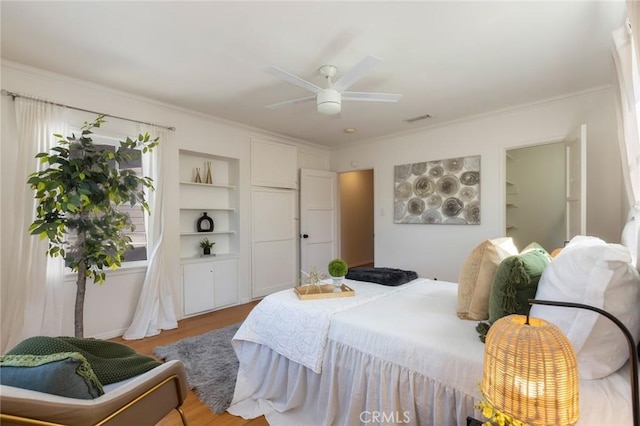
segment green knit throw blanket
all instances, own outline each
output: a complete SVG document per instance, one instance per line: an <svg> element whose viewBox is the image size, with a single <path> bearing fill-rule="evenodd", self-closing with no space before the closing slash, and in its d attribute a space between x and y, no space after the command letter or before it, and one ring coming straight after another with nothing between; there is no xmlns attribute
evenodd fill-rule
<svg viewBox="0 0 640 426"><path fill-rule="evenodd" d="M22 355L26 354L39 355L48 355L63 352L77 352L83 355L89 363L100 383L106 385L135 377L162 364L151 357L138 354L128 346L112 342L90 338L58 337L37 336L26 339L5 354L10 355Z"/></svg>

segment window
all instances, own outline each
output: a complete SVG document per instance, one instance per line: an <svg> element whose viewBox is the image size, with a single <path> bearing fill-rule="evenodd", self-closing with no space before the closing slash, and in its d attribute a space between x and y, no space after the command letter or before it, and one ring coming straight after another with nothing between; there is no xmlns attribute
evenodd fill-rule
<svg viewBox="0 0 640 426"><path fill-rule="evenodd" d="M117 210L129 214L131 221L136 230L124 232L132 239L133 249L126 252L124 256L124 262L143 261L147 261L147 241L145 227L144 211L140 204L132 207L128 203L118 206ZM143 176L142 159L140 150L131 149L129 153L132 159L116 165L118 169L123 170L129 169L134 171L137 176ZM115 151L115 145L100 144L96 144L97 147L102 147L107 150ZM96 139L94 136L94 143Z"/></svg>
<svg viewBox="0 0 640 426"><path fill-rule="evenodd" d="M147 260L147 236L146 236L144 211L141 205L131 206L128 204L124 204L117 207L117 210L128 214L135 229L132 231L127 229L124 233L131 238L131 242L133 249L127 251L124 255L123 263L145 261ZM112 166L114 166L121 170L129 169L134 171L137 176L143 176L142 154L140 150L131 149L130 154L131 158L127 161L117 164L114 159ZM126 139L126 136L108 136L93 133L91 137L95 145L106 150L115 151L116 147L119 146L119 141ZM73 133L80 134L79 130L75 129ZM69 241L73 241L75 237L70 236Z"/></svg>

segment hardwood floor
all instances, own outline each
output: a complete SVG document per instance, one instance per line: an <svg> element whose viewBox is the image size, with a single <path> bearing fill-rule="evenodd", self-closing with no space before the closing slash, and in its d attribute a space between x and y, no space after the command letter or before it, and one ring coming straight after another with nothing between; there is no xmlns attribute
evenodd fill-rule
<svg viewBox="0 0 640 426"><path fill-rule="evenodd" d="M138 340L130 341L119 338L111 339L112 341L127 345L144 355L153 356L152 352L155 347L165 345L189 337L205 333L212 330L243 321L257 302L241 305L186 319L179 321L178 329L162 331L159 335ZM183 409L189 426L204 426L208 425L231 426L249 425L254 426L268 425L264 416L251 420L245 420L227 413L219 414L214 413L198 399L194 392L190 390L188 396L183 405ZM157 425L164 426L173 426L182 425L179 414L175 410Z"/></svg>

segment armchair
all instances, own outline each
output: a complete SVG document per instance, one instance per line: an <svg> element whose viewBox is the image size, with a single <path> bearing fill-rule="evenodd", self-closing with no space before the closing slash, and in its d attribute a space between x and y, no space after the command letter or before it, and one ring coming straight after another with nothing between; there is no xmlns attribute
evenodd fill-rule
<svg viewBox="0 0 640 426"><path fill-rule="evenodd" d="M188 389L184 365L179 361L170 361L130 379L104 386L105 394L97 398L88 400L69 398L0 384L0 422L4 425L75 425L79 426L94 425L154 425L174 409L178 411L185 426L187 422L181 407L187 395Z"/></svg>

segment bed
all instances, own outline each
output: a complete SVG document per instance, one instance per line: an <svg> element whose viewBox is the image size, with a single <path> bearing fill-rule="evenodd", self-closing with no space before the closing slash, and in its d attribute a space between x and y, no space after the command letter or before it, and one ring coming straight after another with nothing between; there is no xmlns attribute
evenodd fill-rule
<svg viewBox="0 0 640 426"><path fill-rule="evenodd" d="M264 414L271 425L345 425L368 424L464 425L468 416L484 419L474 406L481 399L479 385L482 378L484 346L475 330L477 322L461 320L456 314L458 284L419 278L401 286L394 287L349 280L344 283L356 290L356 297L318 301L298 301L291 289L267 297L253 310L232 341L240 362L234 398L228 412L245 418L254 418ZM631 425L631 403L628 364L604 379L580 381L580 425Z"/></svg>

